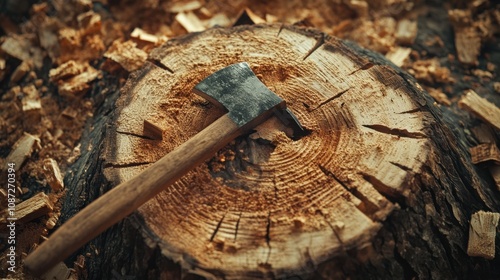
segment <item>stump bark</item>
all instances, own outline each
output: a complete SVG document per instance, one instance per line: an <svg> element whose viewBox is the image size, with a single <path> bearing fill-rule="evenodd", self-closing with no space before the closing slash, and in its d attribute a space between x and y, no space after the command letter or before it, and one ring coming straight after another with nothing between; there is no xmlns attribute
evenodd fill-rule
<svg viewBox="0 0 500 280"><path fill-rule="evenodd" d="M132 75L117 101L112 123L107 130L102 169L107 178L98 178L102 191L130 178L197 133L225 113L190 91L196 84L210 74L232 63L246 61L264 84L284 99L308 131L308 135L298 140L293 140L287 127L273 118L233 142L140 208L124 222L105 233L85 249L100 247L102 252L89 261L88 276L129 276L167 279L199 276L225 279L298 277L307 279L362 278L440 278L487 275L490 262L466 256L468 222L472 213L480 209L499 211L498 194L487 188L470 162L463 146L447 127L446 116L441 115L418 84L410 77L378 55L314 30L282 25L255 25L227 29L217 28L172 40L152 53L146 66Z"/></svg>

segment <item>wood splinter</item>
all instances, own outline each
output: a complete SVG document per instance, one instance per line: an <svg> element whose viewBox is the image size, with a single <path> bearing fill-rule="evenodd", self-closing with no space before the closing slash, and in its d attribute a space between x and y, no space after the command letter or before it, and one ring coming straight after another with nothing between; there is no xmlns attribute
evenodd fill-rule
<svg viewBox="0 0 500 280"><path fill-rule="evenodd" d="M393 62L396 66L401 67L408 59L411 53L411 48L397 47L386 54L386 58Z"/></svg>
<svg viewBox="0 0 500 280"><path fill-rule="evenodd" d="M138 48L136 43L132 41L121 42L120 40L115 40L108 50L104 53L104 57L108 59L103 66L103 69L112 72L118 71L119 67L114 67L113 62L119 65L128 72L134 71L138 69L143 65L147 58L147 53L144 51Z"/></svg>
<svg viewBox="0 0 500 280"><path fill-rule="evenodd" d="M143 135L154 140L162 140L163 138L163 132L164 130L152 122L147 120L144 120L143 131Z"/></svg>
<svg viewBox="0 0 500 280"><path fill-rule="evenodd" d="M23 224L31 221L47 214L53 210L53 206L48 196L45 193L41 192L34 196L22 202L17 205L14 214L18 223ZM2 218L1 220L5 220L4 217L10 216L9 209L5 209L1 214Z"/></svg>
<svg viewBox="0 0 500 280"><path fill-rule="evenodd" d="M14 144L14 148L7 158L6 161L10 163L14 163L15 165L14 170L18 171L27 158L31 153L36 144L36 147L40 148L40 139L37 137L27 133L26 133Z"/></svg>
<svg viewBox="0 0 500 280"><path fill-rule="evenodd" d="M482 257L486 259L493 259L495 255L495 245L496 229L500 218L500 214L498 213L480 211L473 214L471 218L470 226L469 231L469 241L467 250L467 254L470 256Z"/></svg>
<svg viewBox="0 0 500 280"><path fill-rule="evenodd" d="M43 169L48 183L54 191L58 191L64 188L63 176L61 174L59 167L57 163L54 159L49 158L44 160L44 164Z"/></svg>

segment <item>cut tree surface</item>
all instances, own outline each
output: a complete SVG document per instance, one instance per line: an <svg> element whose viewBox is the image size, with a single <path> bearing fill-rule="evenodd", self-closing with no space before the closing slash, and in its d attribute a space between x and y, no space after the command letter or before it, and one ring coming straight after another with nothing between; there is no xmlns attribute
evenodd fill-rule
<svg viewBox="0 0 500 280"><path fill-rule="evenodd" d="M273 118L256 128L252 134L241 137L220 151L210 160L192 171L143 206L135 213L146 238L151 246L159 245L164 255L180 263L186 269L202 275L230 278L274 276L278 277L311 272L317 264L342 254L347 250L360 248L369 243L382 226L382 222L397 206L396 202L411 193L415 175L420 172L430 153L428 129L434 120L429 112L421 109L425 104L416 85L407 81L388 66L377 64L347 44L318 32L279 25L210 30L171 41L153 52L145 66L133 75L117 103L118 110L112 133L107 145L105 175L115 184L129 179L220 117L224 112L191 92L193 87L210 74L233 63L246 61L262 82L283 99L310 133L296 142L285 135L286 127ZM146 122L164 129L162 140L152 140L150 135L144 135Z"/></svg>

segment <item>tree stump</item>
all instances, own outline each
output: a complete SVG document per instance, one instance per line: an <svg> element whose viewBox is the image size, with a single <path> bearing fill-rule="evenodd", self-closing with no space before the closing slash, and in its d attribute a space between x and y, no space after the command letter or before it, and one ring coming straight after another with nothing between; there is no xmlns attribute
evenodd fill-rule
<svg viewBox="0 0 500 280"><path fill-rule="evenodd" d="M295 276L306 278L370 277L413 278L422 279L472 275L474 268L488 266L487 261L470 258L465 254L469 215L478 208L499 209L493 190L485 188L465 152L419 85L410 77L378 55L314 30L282 25L254 25L228 29L218 28L172 40L153 52L147 65L132 75L117 102L114 120L109 129L104 154L104 173L113 186L132 177L225 113L191 92L194 86L208 75L230 64L246 61L264 84L284 99L308 131L308 135L296 140L291 139L289 129L276 119L272 118L224 148L211 159L195 169L137 210L129 220L142 234L120 242L131 248L127 257L117 254L115 244L102 252L100 265L89 269L113 270L121 275L144 275L168 279L181 277L169 266L160 265L165 257L180 265L186 271L209 278L239 279L244 278L283 278ZM158 248L162 252L136 255L143 239L150 248ZM123 223L104 234L115 238L130 225ZM118 260L128 260L134 264L126 264Z"/></svg>

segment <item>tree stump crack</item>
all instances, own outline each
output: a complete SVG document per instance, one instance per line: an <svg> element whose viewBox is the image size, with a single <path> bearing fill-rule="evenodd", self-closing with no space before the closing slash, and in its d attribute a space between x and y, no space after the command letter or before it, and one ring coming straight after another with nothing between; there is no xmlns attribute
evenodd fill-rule
<svg viewBox="0 0 500 280"><path fill-rule="evenodd" d="M303 58L303 60L305 60L318 49L325 43L325 34L323 33L321 33L317 36L315 45L309 50Z"/></svg>
<svg viewBox="0 0 500 280"><path fill-rule="evenodd" d="M156 140L152 138L144 135L131 132L119 131L118 130L115 132L119 134L131 136L146 140L154 141Z"/></svg>
<svg viewBox="0 0 500 280"><path fill-rule="evenodd" d="M375 189L388 198L391 202L395 203L399 201L403 200L403 194L399 193L395 190L389 186L383 183L383 182L373 175L363 172L359 172L359 173L363 178L365 180L369 183L375 187Z"/></svg>
<svg viewBox="0 0 500 280"><path fill-rule="evenodd" d="M268 249L267 259L266 259L265 263L268 264L269 262L270 257L272 248L271 245L271 233L270 235L271 227L271 222L272 224L271 217L271 211L268 211L268 213L266 223L266 233L265 238Z"/></svg>
<svg viewBox="0 0 500 280"><path fill-rule="evenodd" d="M391 128L384 125L375 124L373 125L361 125L365 127L381 133L392 135L405 138L410 138L417 139L428 138L426 137L428 136L421 132L412 132L405 129Z"/></svg>
<svg viewBox="0 0 500 280"><path fill-rule="evenodd" d="M155 162L133 162L129 163L122 163L118 164L114 163L106 163L104 166L104 168L123 168L138 167L148 165L153 163Z"/></svg>
<svg viewBox="0 0 500 280"><path fill-rule="evenodd" d="M240 222L242 214L242 212L239 212L238 218L236 222L235 228L234 239L233 241L236 242L238 234Z"/></svg>
<svg viewBox="0 0 500 280"><path fill-rule="evenodd" d="M352 89L350 88L346 88L348 89L343 90L331 97L325 100L320 102L316 107L310 110L311 112L316 110L330 102L331 102L339 98L344 94L350 90Z"/></svg>
<svg viewBox="0 0 500 280"><path fill-rule="evenodd" d="M282 31L285 26L285 23L281 23L278 31L276 37L279 37Z"/></svg>
<svg viewBox="0 0 500 280"><path fill-rule="evenodd" d="M423 105L425 106L420 106L414 109L409 110L397 113L398 114L412 114L417 113L424 112L427 110L423 110L428 106Z"/></svg>
<svg viewBox="0 0 500 280"><path fill-rule="evenodd" d="M376 65L371 62L369 62L365 64L361 67L355 70L348 74L348 76L350 76L358 72L363 70L367 70L375 66Z"/></svg>
<svg viewBox="0 0 500 280"><path fill-rule="evenodd" d="M391 161L388 162L395 166L403 170L403 171L412 172L413 172L413 168L412 170L411 168L399 163Z"/></svg>
<svg viewBox="0 0 500 280"><path fill-rule="evenodd" d="M339 242L341 251L345 251L346 250L344 246L344 244L338 232L337 231L336 226L330 222L322 211L317 211L324 220L332 231L338 242Z"/></svg>
<svg viewBox="0 0 500 280"><path fill-rule="evenodd" d="M162 64L161 60L156 59L152 58L148 58L147 61L151 63L155 66L166 71L167 72L171 74L172 74L176 73L169 67L163 63Z"/></svg>
<svg viewBox="0 0 500 280"><path fill-rule="evenodd" d="M211 241L209 242L212 242L217 234L226 215L227 214L224 214L219 221L216 226L216 227L213 232L209 240Z"/></svg>

